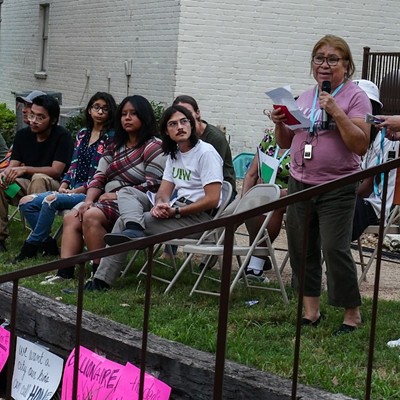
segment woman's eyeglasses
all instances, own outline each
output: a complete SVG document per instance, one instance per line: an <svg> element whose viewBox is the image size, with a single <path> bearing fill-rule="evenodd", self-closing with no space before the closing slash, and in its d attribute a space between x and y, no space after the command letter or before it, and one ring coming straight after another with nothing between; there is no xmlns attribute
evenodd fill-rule
<svg viewBox="0 0 400 400"><path fill-rule="evenodd" d="M106 106L101 106L97 104L95 104L91 107L94 111L99 112L100 110L104 113L108 113L109 112L109 108Z"/></svg>
<svg viewBox="0 0 400 400"><path fill-rule="evenodd" d="M325 57L322 55L317 54L312 57L312 62L317 65L321 65L326 61L329 66L336 66L338 63L342 58L332 55L327 57Z"/></svg>

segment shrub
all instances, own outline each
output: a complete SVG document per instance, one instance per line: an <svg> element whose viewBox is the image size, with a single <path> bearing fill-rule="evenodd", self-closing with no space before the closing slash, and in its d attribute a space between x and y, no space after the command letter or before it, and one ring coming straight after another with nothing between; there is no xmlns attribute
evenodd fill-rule
<svg viewBox="0 0 400 400"><path fill-rule="evenodd" d="M0 133L5 140L8 146L12 145L15 134L16 124L16 115L12 110L8 109L6 103L0 103Z"/></svg>
<svg viewBox="0 0 400 400"><path fill-rule="evenodd" d="M150 103L153 109L156 119L158 126L159 126L160 121L161 117L165 110L165 106L161 103L160 102L150 101Z"/></svg>
<svg viewBox="0 0 400 400"><path fill-rule="evenodd" d="M65 125L65 128L75 137L76 133L86 126L85 123L85 114L84 110L83 110L79 112L79 113L68 118L68 120Z"/></svg>

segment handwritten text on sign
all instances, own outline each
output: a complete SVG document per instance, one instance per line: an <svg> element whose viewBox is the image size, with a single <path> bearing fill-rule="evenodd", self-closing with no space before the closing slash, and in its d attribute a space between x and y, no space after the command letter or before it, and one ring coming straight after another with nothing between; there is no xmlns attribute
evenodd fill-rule
<svg viewBox="0 0 400 400"><path fill-rule="evenodd" d="M16 353L12 384L12 397L16 400L50 400L53 396L60 382L63 368L63 360L59 357L53 354L42 347L21 338L17 337Z"/></svg>
<svg viewBox="0 0 400 400"><path fill-rule="evenodd" d="M77 400L83 400L87 399L98 400L131 400L138 399L140 369L129 363L125 366L109 360L81 346L80 351L78 375L78 385ZM151 400L168 400L172 388L147 373L145 377L144 399ZM72 400L74 357L75 351L73 350L66 363L64 371L62 390L62 400Z"/></svg>

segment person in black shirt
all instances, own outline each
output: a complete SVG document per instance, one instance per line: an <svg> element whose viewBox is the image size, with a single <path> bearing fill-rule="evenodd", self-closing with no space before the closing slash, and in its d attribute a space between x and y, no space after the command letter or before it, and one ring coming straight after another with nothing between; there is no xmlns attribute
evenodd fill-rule
<svg viewBox="0 0 400 400"><path fill-rule="evenodd" d="M60 179L67 170L72 157L73 141L70 133L65 129L57 125L60 112L59 104L54 97L47 95L37 96L33 101L29 117L30 126L19 130L15 136L10 163L7 168L0 172L0 251L6 251L5 242L8 235L7 225L8 221L8 204L18 205L19 200L23 195L48 191L57 190L60 184ZM21 189L12 198L6 194L7 188L17 182Z"/></svg>

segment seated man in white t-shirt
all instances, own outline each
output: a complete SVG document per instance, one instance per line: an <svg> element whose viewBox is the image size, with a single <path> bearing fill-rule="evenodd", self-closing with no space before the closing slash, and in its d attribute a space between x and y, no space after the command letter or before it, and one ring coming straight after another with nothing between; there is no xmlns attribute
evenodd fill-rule
<svg viewBox="0 0 400 400"><path fill-rule="evenodd" d="M104 240L109 245L113 245L142 237L171 231L179 228L191 226L211 220L216 208L221 204L221 190L223 179L223 163L222 159L213 146L200 140L196 135L196 125L192 114L185 107L175 105L170 107L165 111L160 124L160 129L164 153L168 156L161 184L153 205L146 194L131 187L125 187L118 192L118 201L120 216L113 229L112 233L105 235ZM105 290L112 286L120 274L121 269L125 266L126 253L106 257L102 259L92 281L86 283L85 290L92 291ZM170 199L175 191L177 199L174 203L170 205Z"/></svg>

